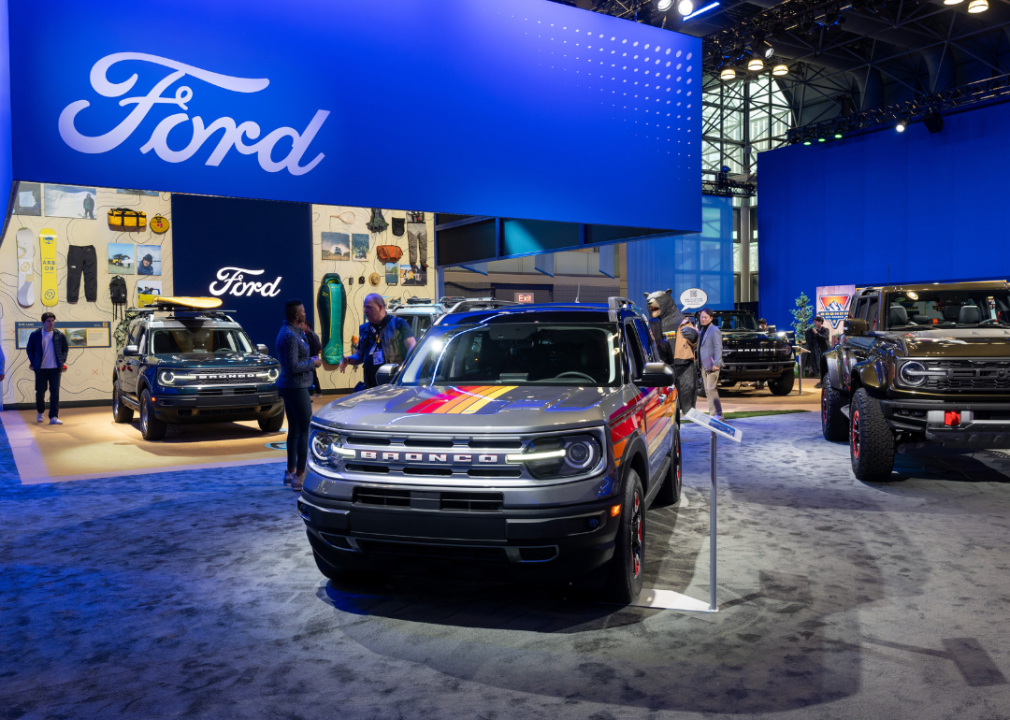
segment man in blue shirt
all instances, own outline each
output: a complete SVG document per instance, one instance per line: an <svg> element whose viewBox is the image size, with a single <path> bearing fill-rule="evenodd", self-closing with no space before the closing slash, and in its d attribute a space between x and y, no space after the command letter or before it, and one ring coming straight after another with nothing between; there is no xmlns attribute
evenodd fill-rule
<svg viewBox="0 0 1010 720"><path fill-rule="evenodd" d="M45 410L45 393L48 386L50 397L49 417L51 426L64 424L58 419L59 403L60 379L68 353L68 343L63 333L54 328L56 318L53 313L47 312L42 315L43 327L32 332L29 338L26 349L31 369L35 372L36 380L35 384L36 394L37 422L43 422L43 414Z"/></svg>
<svg viewBox="0 0 1010 720"><path fill-rule="evenodd" d="M402 364L416 343L409 326L404 319L387 314L384 300L380 295L372 293L366 296L364 303L364 312L367 322L360 326L357 353L344 357L338 369L343 373L348 364L357 365L364 363L365 381L366 388L376 387L376 370L383 364Z"/></svg>

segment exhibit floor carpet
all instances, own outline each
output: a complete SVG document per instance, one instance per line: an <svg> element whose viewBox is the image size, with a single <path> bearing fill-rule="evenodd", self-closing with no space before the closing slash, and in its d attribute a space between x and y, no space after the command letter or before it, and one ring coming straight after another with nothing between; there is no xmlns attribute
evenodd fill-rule
<svg viewBox="0 0 1010 720"><path fill-rule="evenodd" d="M156 442L146 442L141 438L138 417L128 424L114 423L110 407L62 408L59 415L64 425L52 426L46 413L42 423L37 423L35 410L3 411L0 415L14 457L21 483L28 484L133 475L143 472L159 472L185 467L192 469L222 467L283 461L286 452L275 444L284 442L286 431L264 434L255 421L238 423L221 423L198 425L170 425L166 439ZM314 406L319 407L332 400L331 397L313 398Z"/></svg>
<svg viewBox="0 0 1010 720"><path fill-rule="evenodd" d="M937 451L901 457L893 483L861 484L849 472L847 447L822 440L816 412L742 419L743 443L719 445L719 613L707 614L606 605L566 588L394 579L348 585L327 583L315 569L291 491L282 488L276 463L22 485L5 437L0 431L0 718L37 719L298 718L567 719L738 717L785 718L1006 718L1010 713L1010 458L1003 454L952 455ZM646 587L704 600L708 592L708 437L702 427L684 426L685 490L681 505L649 513Z"/></svg>

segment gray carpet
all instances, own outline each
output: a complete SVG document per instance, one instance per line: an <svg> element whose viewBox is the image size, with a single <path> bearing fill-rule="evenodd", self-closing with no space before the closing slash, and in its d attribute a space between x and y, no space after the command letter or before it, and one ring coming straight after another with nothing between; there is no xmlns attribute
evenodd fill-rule
<svg viewBox="0 0 1010 720"><path fill-rule="evenodd" d="M0 718L638 718L730 715L835 718L1010 718L1010 460L1002 454L954 455L937 450L901 457L894 482L872 486L853 480L845 447L821 440L816 413L736 420L746 434L743 446L721 443L719 614L699 615L598 604L584 591L395 579L336 587L323 581L314 566L291 492L281 489L276 465L20 487L5 438L0 438L0 619ZM685 425L686 495L680 507L650 512L647 586L708 598L708 442L700 428Z"/></svg>

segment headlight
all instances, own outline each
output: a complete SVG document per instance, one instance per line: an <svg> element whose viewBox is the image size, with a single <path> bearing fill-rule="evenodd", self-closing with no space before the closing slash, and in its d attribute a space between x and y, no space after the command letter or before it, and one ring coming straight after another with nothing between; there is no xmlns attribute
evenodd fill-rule
<svg viewBox="0 0 1010 720"><path fill-rule="evenodd" d="M591 435L572 435L535 440L523 453L506 455L506 462L512 464L524 464L529 472L538 479L577 476L592 470L599 464L603 456L599 441Z"/></svg>
<svg viewBox="0 0 1010 720"><path fill-rule="evenodd" d="M175 385L176 376L174 372L169 370L162 370L158 375L158 380L161 385L170 386Z"/></svg>
<svg viewBox="0 0 1010 720"><path fill-rule="evenodd" d="M313 429L310 435L309 445L313 456L319 463L335 466L344 458L354 458L355 454L353 450L349 450L342 447L342 440L338 434L317 429Z"/></svg>
<svg viewBox="0 0 1010 720"><path fill-rule="evenodd" d="M276 381L279 376L280 372L279 368L270 368L266 374L268 381L272 382Z"/></svg>
<svg viewBox="0 0 1010 720"><path fill-rule="evenodd" d="M777 347L777 354L784 356L789 356L792 352L792 348L788 345L781 345Z"/></svg>
<svg viewBox="0 0 1010 720"><path fill-rule="evenodd" d="M942 370L929 370L922 362L915 360L906 360L900 366L898 372L898 378L903 385L914 387L919 387L925 384L930 376L946 377L946 371Z"/></svg>

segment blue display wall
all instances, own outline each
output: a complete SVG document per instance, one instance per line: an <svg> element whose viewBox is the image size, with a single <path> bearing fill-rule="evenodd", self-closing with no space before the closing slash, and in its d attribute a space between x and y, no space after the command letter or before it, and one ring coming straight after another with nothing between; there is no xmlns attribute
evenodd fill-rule
<svg viewBox="0 0 1010 720"><path fill-rule="evenodd" d="M733 213L732 198L702 196L702 231L697 233L659 237L627 243L627 262L626 266L628 297L638 303L644 302L643 294L659 290L673 289L675 300L679 301L680 293L690 288L702 288L708 295L708 305L714 309L734 309L733 257Z"/></svg>
<svg viewBox="0 0 1010 720"><path fill-rule="evenodd" d="M772 323L788 328L795 299L803 290L813 301L816 286L854 284L858 286L891 282L925 282L1010 277L1010 208L1001 174L1010 164L1010 144L1006 141L1010 118L1010 105L1001 105L947 116L943 132L931 135L921 123L912 124L904 134L889 130L810 146L796 145L760 154L758 219L761 313Z"/></svg>
<svg viewBox="0 0 1010 720"><path fill-rule="evenodd" d="M389 3L318 0L176 0L170 4L116 0L9 0L12 125L15 179L366 207L384 207L685 231L699 228L701 104L701 40L673 32L543 0L399 0ZM643 197L663 197L664 203L642 202Z"/></svg>

